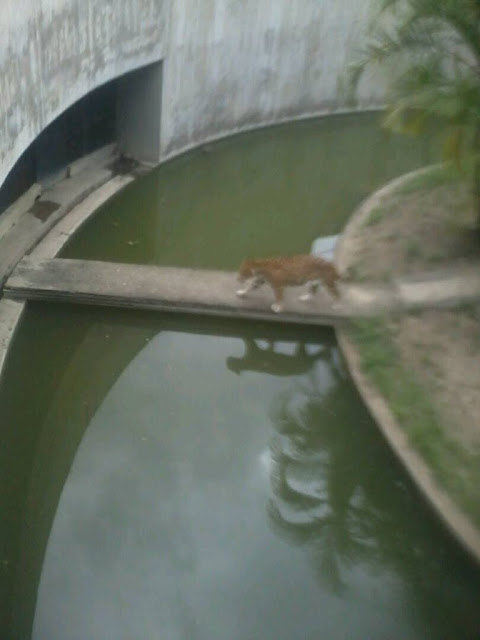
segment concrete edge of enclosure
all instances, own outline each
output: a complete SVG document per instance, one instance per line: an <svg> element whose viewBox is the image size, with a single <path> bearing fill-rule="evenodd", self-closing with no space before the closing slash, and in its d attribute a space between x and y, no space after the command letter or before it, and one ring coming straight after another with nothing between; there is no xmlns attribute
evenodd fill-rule
<svg viewBox="0 0 480 640"><path fill-rule="evenodd" d="M356 387L381 432L396 456L427 502L451 534L475 562L480 565L480 532L466 515L460 510L436 481L431 470L421 457L410 445L407 438L383 397L369 381L361 369L359 354L343 328L337 326L336 333L338 343ZM362 225L376 206L386 197L413 177L431 169L427 168L411 172L392 181L367 198L349 220L337 245L336 261L340 269L345 266L350 246L351 236L355 229Z"/></svg>
<svg viewBox="0 0 480 640"><path fill-rule="evenodd" d="M15 257L21 258L28 251L33 256L54 258L68 241L70 237L100 206L134 179L131 175L119 176L104 175L100 185L95 170L90 166L86 175L82 178L83 191L79 193L77 188L73 191L74 197L68 202L64 202L64 218L56 217L56 223L52 222L47 229L34 228L35 234L29 229L27 233L19 234L17 220L0 240L6 244L10 236L15 232L15 239L20 240L15 246ZM25 302L9 300L1 296L0 301L0 380L3 374L8 353L16 330L18 326L25 306ZM21 202L14 203L15 215L20 221L30 207L30 198L21 197ZM98 166L96 171L102 173L102 167ZM23 248L22 256L18 253Z"/></svg>
<svg viewBox="0 0 480 640"><path fill-rule="evenodd" d="M244 0L241 5L214 0L206 4L193 0L120 0L112 4L99 0L23 0L20 12L16 0L3 0L0 53L0 184L27 148L56 118L84 97L112 82L116 81L117 141L123 151L142 155L140 159L155 162L200 144L213 137L315 114L336 111L347 105L339 92L339 78L350 55L367 30L371 15L369 4L342 0L306 0L271 5L271 0ZM380 104L384 98L383 83L379 77L365 78L359 90L359 106L366 108Z"/></svg>

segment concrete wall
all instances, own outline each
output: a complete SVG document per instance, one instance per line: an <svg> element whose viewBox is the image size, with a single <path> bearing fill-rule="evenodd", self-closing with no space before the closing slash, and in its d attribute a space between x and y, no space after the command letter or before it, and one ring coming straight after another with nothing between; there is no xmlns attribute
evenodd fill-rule
<svg viewBox="0 0 480 640"><path fill-rule="evenodd" d="M161 111L162 89L162 63L155 63L134 72L125 75L118 81L117 96L117 128L118 144L121 151L132 157L138 158L145 162L154 163L158 162L160 158Z"/></svg>
<svg viewBox="0 0 480 640"><path fill-rule="evenodd" d="M175 0L172 7L168 54L164 64L164 96L162 122L162 152L166 155L214 136L254 126L315 114L340 108L337 95L338 78L347 58L364 33L369 18L370 2L365 0ZM362 106L380 104L382 96L380 88L373 82L362 87Z"/></svg>
<svg viewBox="0 0 480 640"><path fill-rule="evenodd" d="M337 76L344 63L347 51L361 34L366 24L369 2L354 0L1 0L0 15L0 185L17 159L43 128L76 100L103 83L152 62L163 61L162 106L158 108L162 158L212 137L249 127L340 108L337 98ZM378 102L381 95L374 85L366 85L363 96L365 105ZM130 100L126 121L135 121L135 99ZM147 100L160 87L143 85L143 96ZM145 101L137 113L148 113Z"/></svg>
<svg viewBox="0 0 480 640"><path fill-rule="evenodd" d="M1 0L0 13L0 185L19 156L43 129L57 116L74 102L96 87L120 75L165 57L171 0Z"/></svg>

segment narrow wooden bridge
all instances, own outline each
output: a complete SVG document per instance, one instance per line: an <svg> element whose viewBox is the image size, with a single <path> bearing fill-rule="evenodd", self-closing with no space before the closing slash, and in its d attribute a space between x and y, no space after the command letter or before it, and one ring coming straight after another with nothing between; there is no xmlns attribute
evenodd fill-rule
<svg viewBox="0 0 480 640"><path fill-rule="evenodd" d="M432 272L421 277L398 279L389 283L342 284L342 297L337 303L325 292L320 290L313 301L303 302L298 299L301 292L300 288L288 288L285 292L285 310L281 313L271 312L270 305L273 301L273 293L267 285L255 290L247 298L240 298L235 294L238 286L235 273L228 272L64 259L38 259L25 256L5 283L3 294L9 299L75 303L139 309L145 309L236 318L255 319L315 325L332 325L351 317L422 306L442 306L480 299L480 273L478 268L463 269L456 273Z"/></svg>

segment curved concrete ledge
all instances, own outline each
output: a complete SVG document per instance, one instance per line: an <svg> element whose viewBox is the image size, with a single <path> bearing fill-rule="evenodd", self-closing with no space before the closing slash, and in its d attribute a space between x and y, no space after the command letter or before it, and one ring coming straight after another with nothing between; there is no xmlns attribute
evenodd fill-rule
<svg viewBox="0 0 480 640"><path fill-rule="evenodd" d="M164 154L159 164L169 161L177 157L195 150L234 136L257 131L263 129L321 118L340 116L346 116L360 114L370 114L381 113L385 106L385 102L372 102L365 106L359 105L359 108L347 108L339 107L326 109L322 108L291 116L266 118L262 121L231 126L213 134L207 134L199 138L192 142L188 142L176 147L172 150L167 149Z"/></svg>
<svg viewBox="0 0 480 640"><path fill-rule="evenodd" d="M55 225L69 213L73 207L84 200L91 193L110 180L114 176L110 166L117 155L114 146L107 146L100 154L98 151L82 158L83 170L79 160L79 170L74 170L73 176L61 180L44 190L35 184L15 202L0 219L0 288L15 266L26 253L30 253Z"/></svg>
<svg viewBox="0 0 480 640"><path fill-rule="evenodd" d="M26 223L28 211L33 201L28 192L17 201L18 207L13 211L4 235L0 237L0 243L9 248L8 272L27 252L38 258L54 258L71 237L100 206L134 179L130 175L112 177L111 173L97 167L97 172L90 169L80 177L80 183L67 196L68 188L63 204L63 217L58 213L54 220L49 221L48 225L30 225ZM14 335L23 314L26 303L0 298L0 379L3 374L6 360ZM71 184L71 179L66 179L57 185L57 189L61 190L64 183ZM23 224L27 225L24 229Z"/></svg>
<svg viewBox="0 0 480 640"><path fill-rule="evenodd" d="M387 402L362 371L358 351L349 339L345 330L339 327L335 330L340 349L344 357L353 380L364 402L389 445L418 488L420 492L451 534L475 562L480 565L480 531L458 507L436 481L430 468L409 443L405 434L389 407ZM368 198L353 215L347 224L337 246L336 261L340 269L344 269L351 246L353 232L364 223L373 208L377 207L381 202L414 176L430 171L432 167L411 172L392 181Z"/></svg>

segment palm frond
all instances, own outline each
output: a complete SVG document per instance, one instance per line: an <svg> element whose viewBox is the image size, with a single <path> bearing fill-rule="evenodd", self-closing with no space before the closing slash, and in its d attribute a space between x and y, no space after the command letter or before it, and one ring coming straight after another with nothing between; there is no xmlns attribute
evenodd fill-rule
<svg viewBox="0 0 480 640"><path fill-rule="evenodd" d="M478 224L480 228L480 0L378 0L378 14L372 23L368 41L346 72L344 86L348 88L349 97L355 96L363 73L370 67L381 67L387 80L387 97L389 106L386 110L383 125L393 131L414 134L422 130L430 120L442 124L445 137L444 154L459 167L462 162L474 167L472 171L474 191L478 206Z"/></svg>

